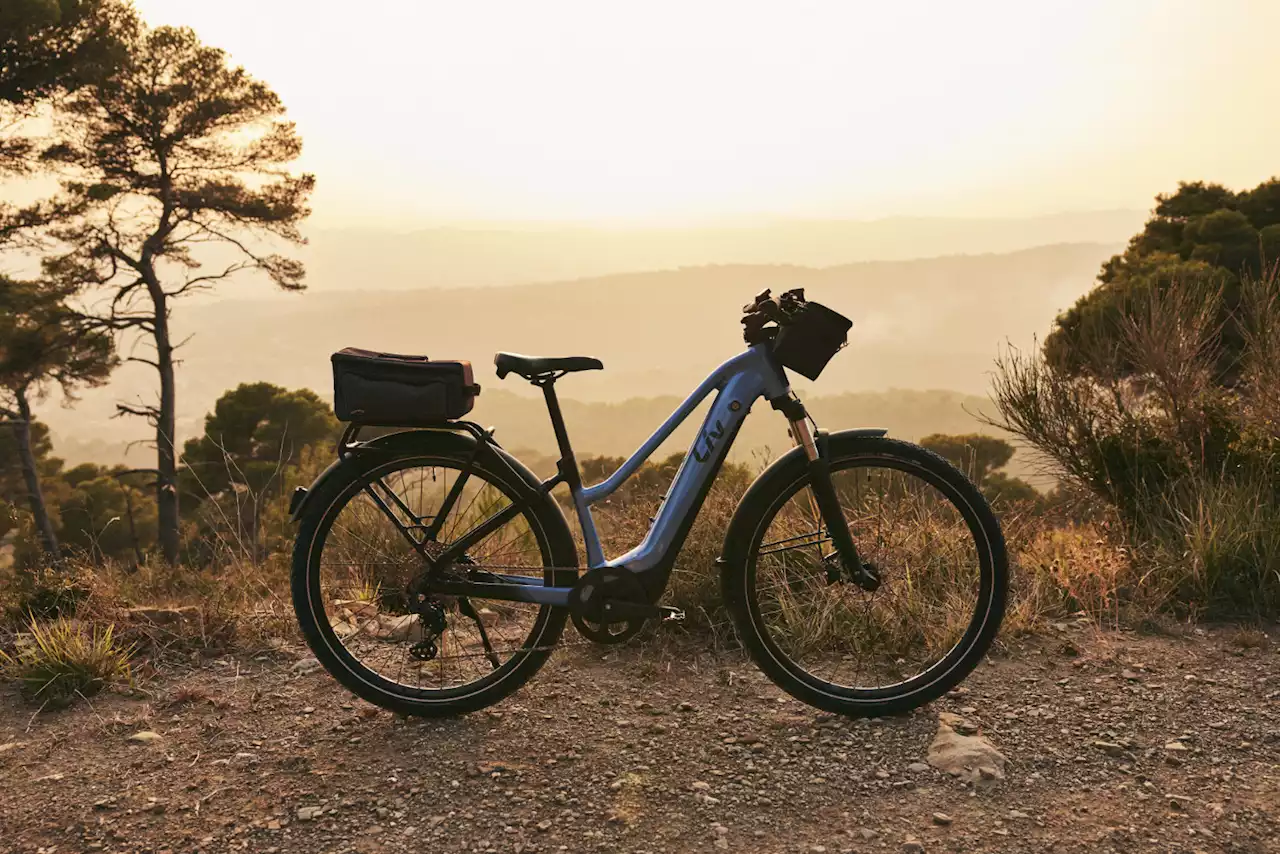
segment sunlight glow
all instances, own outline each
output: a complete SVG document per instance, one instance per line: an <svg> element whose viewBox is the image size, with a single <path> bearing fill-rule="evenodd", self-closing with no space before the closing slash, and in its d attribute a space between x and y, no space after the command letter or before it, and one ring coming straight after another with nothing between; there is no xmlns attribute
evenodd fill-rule
<svg viewBox="0 0 1280 854"><path fill-rule="evenodd" d="M1269 107L1280 93L1280 65L1268 42L1280 22L1280 4L1232 2L1232 15L1206 0L1134 0L1130 2L648 2L398 2L359 4L289 0L137 0L150 23L188 24L279 91L306 140L305 166L320 175L315 220L324 223L495 220L659 221L665 223L762 216L1013 215L1077 208L1140 207L1181 178L1205 178L1245 186L1270 176L1280 118Z"/></svg>

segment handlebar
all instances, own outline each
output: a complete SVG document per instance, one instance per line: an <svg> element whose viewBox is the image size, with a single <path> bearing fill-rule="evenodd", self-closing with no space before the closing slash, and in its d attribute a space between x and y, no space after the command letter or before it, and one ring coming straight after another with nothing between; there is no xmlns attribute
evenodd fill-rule
<svg viewBox="0 0 1280 854"><path fill-rule="evenodd" d="M803 288L797 288L783 293L777 298L772 298L770 289L766 289L755 296L752 302L743 307L744 314L741 321L744 326L744 338L747 344L754 344L776 337L779 327L789 324L793 315L806 305Z"/></svg>

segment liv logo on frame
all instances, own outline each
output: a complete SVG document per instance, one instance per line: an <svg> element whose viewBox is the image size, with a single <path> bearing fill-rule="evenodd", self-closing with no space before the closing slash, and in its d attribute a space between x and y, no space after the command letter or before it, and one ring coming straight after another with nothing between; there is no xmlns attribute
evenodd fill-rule
<svg viewBox="0 0 1280 854"><path fill-rule="evenodd" d="M716 441L724 436L724 429L721 421L717 419L714 428L708 427L704 427L701 432L701 443L705 445L705 452L700 451L696 442L693 451L695 458L698 462L706 462L711 456L714 450Z"/></svg>

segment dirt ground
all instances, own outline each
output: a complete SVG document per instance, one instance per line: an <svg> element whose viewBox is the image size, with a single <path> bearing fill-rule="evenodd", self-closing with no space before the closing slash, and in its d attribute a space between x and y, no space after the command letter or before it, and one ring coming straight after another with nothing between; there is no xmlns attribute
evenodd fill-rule
<svg viewBox="0 0 1280 854"><path fill-rule="evenodd" d="M221 659L196 669L169 669L141 683L133 696L106 694L68 710L34 716L10 685L0 689L0 852L392 852L671 852L732 850L756 852L1280 852L1280 653L1276 639L1228 627L1198 629L1176 637L1097 632L1081 624L1059 624L1047 637L1009 641L952 696L905 717L866 721L832 717L784 697L738 654L703 655L684 641L615 650L578 645L559 653L528 687L496 708L454 720L403 720L350 697L295 646L264 655ZM942 710L962 713L1008 758L1007 778L975 787L923 764Z"/></svg>

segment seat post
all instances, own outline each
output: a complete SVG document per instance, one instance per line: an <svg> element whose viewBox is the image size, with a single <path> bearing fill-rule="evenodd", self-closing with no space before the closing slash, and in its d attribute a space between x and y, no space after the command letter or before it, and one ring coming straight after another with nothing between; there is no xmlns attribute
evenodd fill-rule
<svg viewBox="0 0 1280 854"><path fill-rule="evenodd" d="M556 376L552 375L536 382L543 390L544 397L561 456L559 463L560 474L574 492L581 488L581 477L567 433L566 427L554 387Z"/></svg>

